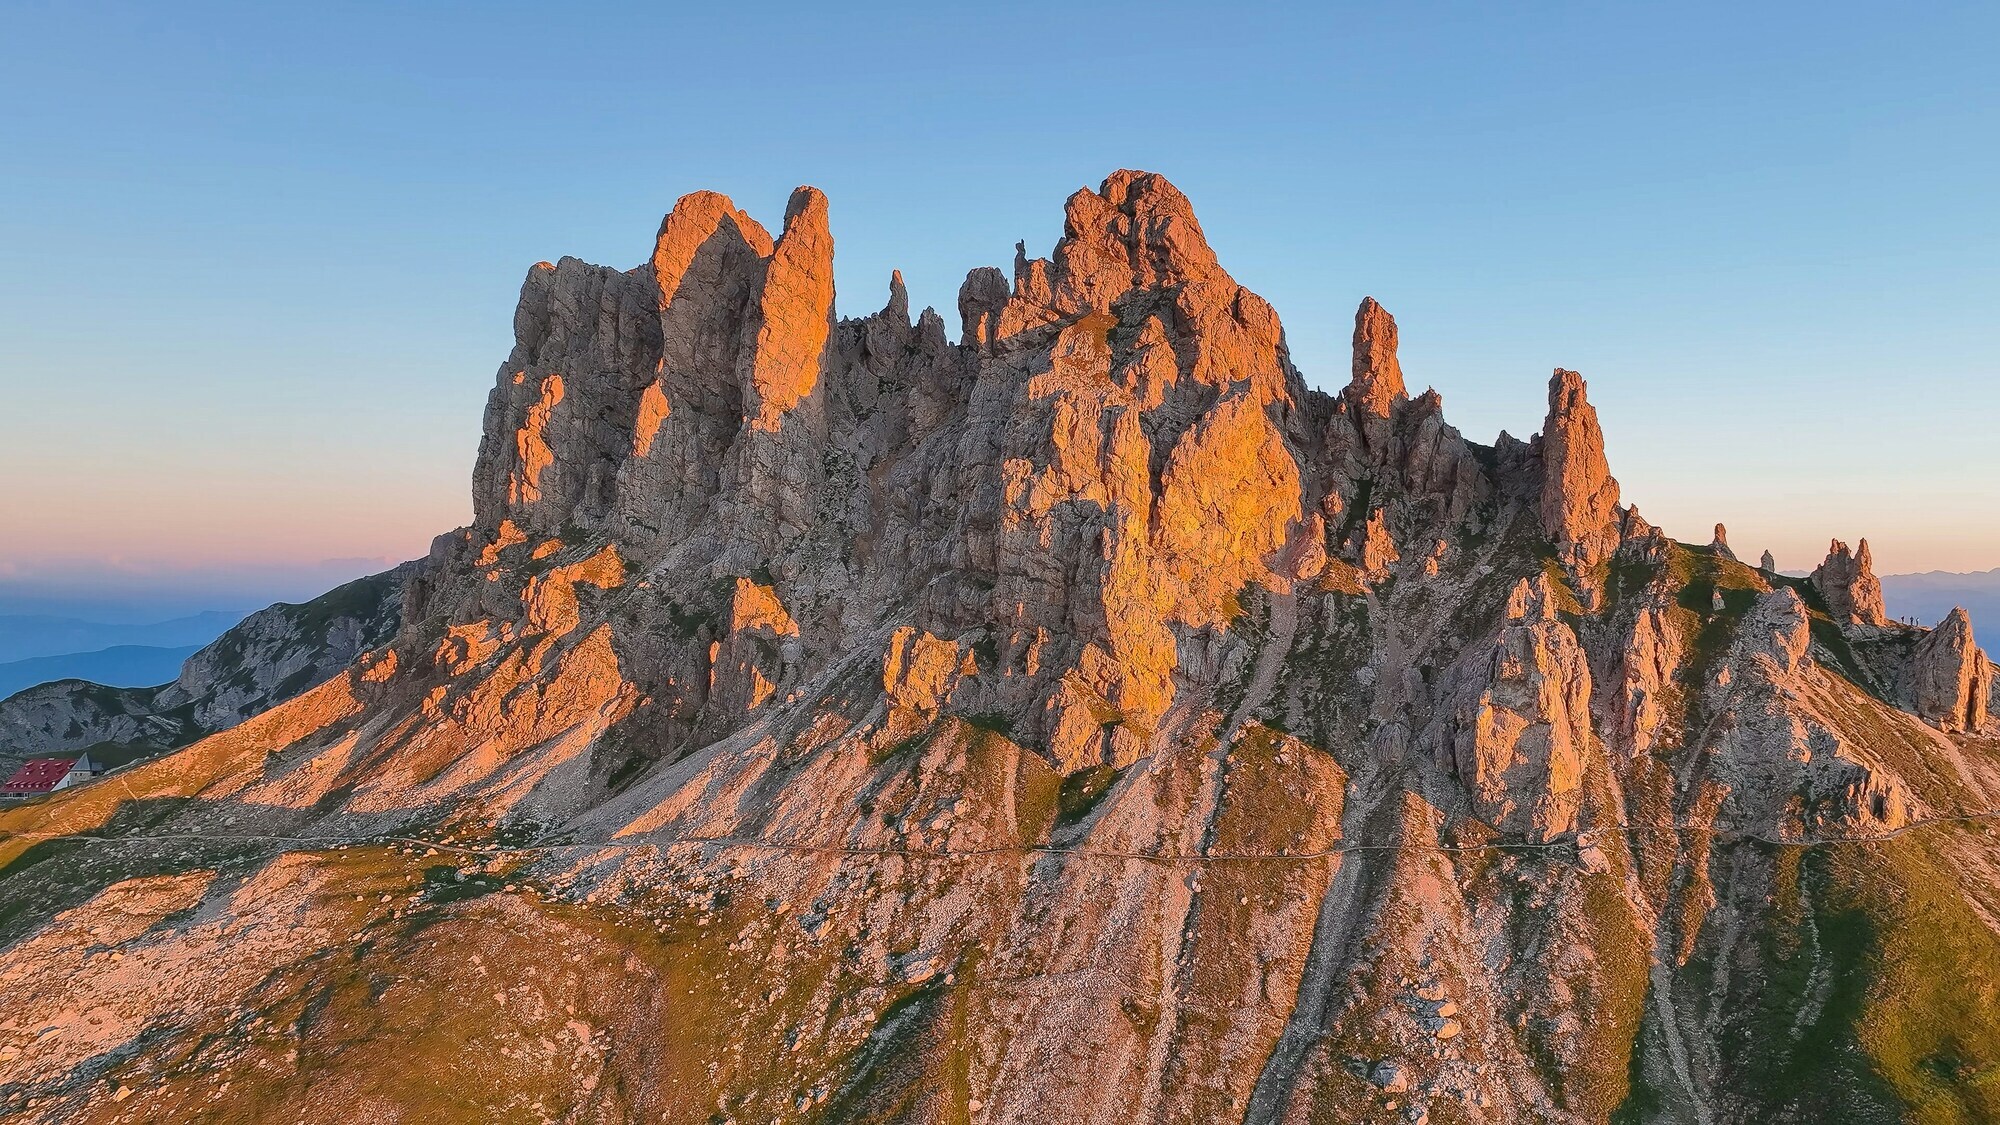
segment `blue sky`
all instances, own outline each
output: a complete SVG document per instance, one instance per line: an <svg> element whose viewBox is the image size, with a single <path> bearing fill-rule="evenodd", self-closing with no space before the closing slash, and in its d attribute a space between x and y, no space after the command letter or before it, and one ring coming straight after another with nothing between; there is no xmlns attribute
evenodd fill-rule
<svg viewBox="0 0 2000 1125"><path fill-rule="evenodd" d="M1049 249L1068 193L1123 165L1162 171L1188 192L1226 267L1277 305L1309 381L1343 383L1354 304L1373 293L1400 319L1408 377L1443 392L1449 417L1476 441L1538 428L1550 368L1581 369L1604 418L1614 472L1650 519L1691 540L1724 519L1740 553L1772 547L1786 568L1811 566L1831 536L1871 538L1884 571L2000 567L2000 441L2000 84L1992 76L2000 18L1991 7L1498 5L1364 5L1306 14L1248 4L921 6L136 5L8 4L0 58L9 109L1 118L0 350L0 577L125 575L421 554L432 534L463 522L483 398L509 346L513 298L529 263L566 254L627 267L645 258L658 217L685 191L720 189L775 226L790 188L811 182L830 194L842 312L878 308L892 267L905 271L915 301L949 309L966 269Z"/></svg>

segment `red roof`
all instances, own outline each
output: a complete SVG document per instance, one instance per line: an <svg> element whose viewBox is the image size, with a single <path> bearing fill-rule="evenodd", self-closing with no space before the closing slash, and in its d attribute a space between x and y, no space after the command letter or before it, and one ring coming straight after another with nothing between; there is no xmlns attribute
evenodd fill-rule
<svg viewBox="0 0 2000 1125"><path fill-rule="evenodd" d="M49 792L70 772L75 760L62 758L43 758L26 760L0 788L0 793L12 794Z"/></svg>

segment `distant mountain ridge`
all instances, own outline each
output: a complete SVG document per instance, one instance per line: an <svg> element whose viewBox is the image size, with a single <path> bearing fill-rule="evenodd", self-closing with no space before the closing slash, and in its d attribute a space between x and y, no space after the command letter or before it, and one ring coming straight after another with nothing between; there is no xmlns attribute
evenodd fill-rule
<svg viewBox="0 0 2000 1125"><path fill-rule="evenodd" d="M1971 616L1975 629L1990 639L2000 638L2000 568L1977 572L1947 572L1939 571L1883 576L1881 582L1889 613L1896 618L1914 617L1920 625L1936 625L1955 607L1964 607Z"/></svg>
<svg viewBox="0 0 2000 1125"><path fill-rule="evenodd" d="M247 611L209 611L145 624L113 624L69 616L42 614L0 614L0 665L32 658L96 652L115 647L194 648L209 643L247 615Z"/></svg>
<svg viewBox="0 0 2000 1125"><path fill-rule="evenodd" d="M161 752L227 728L296 696L338 673L364 652L388 640L400 622L402 593L413 563L348 583L304 603L278 603L246 617L204 647L129 653L129 663L120 668L102 653L40 658L0 667L0 770L10 769L21 759L96 750L116 761ZM25 669L8 680L9 669Z"/></svg>
<svg viewBox="0 0 2000 1125"><path fill-rule="evenodd" d="M62 680L85 680L104 685L120 687L149 687L171 680L178 673L183 661L198 651L199 646L191 645L171 648L135 645L120 645L94 651L34 657L0 664L0 700L36 685Z"/></svg>

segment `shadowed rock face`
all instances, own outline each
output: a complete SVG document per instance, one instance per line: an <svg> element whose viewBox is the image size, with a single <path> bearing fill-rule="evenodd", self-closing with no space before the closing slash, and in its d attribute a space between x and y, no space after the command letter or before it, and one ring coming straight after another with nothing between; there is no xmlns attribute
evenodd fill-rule
<svg viewBox="0 0 2000 1125"><path fill-rule="evenodd" d="M1275 311L1222 270L1184 196L1156 174L1123 171L1072 197L1053 252L967 275L955 343L934 310L912 317L899 276L876 314L834 320L828 201L800 188L776 239L720 195L686 196L665 219L647 262L623 273L570 260L530 271L485 418L470 527L441 536L408 587L400 630L327 684L178 753L36 807L0 813L0 1029L0 1100L29 1119L473 1119L868 1122L1897 1120L1918 1103L1992 1114L2000 989L1961 987L2000 963L1990 842L1956 814L1993 807L2000 779L1990 721L1927 724L1896 701L1965 717L1969 636L1857 624L1819 579L1805 585L1669 539L1620 502L1582 378L1557 370L1543 434L1477 446L1445 422L1438 393L1407 394L1388 312L1364 302L1346 389L1313 390L1292 363Z"/></svg>

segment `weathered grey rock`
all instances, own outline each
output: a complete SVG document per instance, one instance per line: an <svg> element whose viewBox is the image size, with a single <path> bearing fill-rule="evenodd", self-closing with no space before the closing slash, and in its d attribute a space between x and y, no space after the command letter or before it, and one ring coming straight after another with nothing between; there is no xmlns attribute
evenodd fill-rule
<svg viewBox="0 0 2000 1125"><path fill-rule="evenodd" d="M637 270L567 263L532 273L482 441L473 526L441 537L411 585L397 635L305 695L95 789L4 814L0 848L52 834L106 836L9 870L0 928L0 1090L32 1091L52 1121L102 1116L107 1057L156 1117L192 1103L216 1119L315 1119L327 1094L299 1076L329 1057L366 1113L420 1115L397 1061L461 1049L436 1029L503 1026L507 1067L459 1068L451 1094L463 1117L545 1113L654 1120L1303 1121L1464 1105L1468 1120L1606 1122L1645 1102L1683 1121L1804 1120L1825 1107L1750 1075L1821 1074L1867 1120L1908 1117L1888 1083L1856 1079L1870 1046L1840 1030L1890 1002L1862 988L1855 1021L1823 1021L1810 967L1831 873L1891 949L1909 947L1918 901L1969 918L1995 899L1985 838L1950 827L1884 846L1812 850L1781 845L1881 835L1988 798L1983 737L1926 725L1888 703L1920 678L1906 632L1820 626L1790 582L1676 543L1620 502L1580 378L1558 374L1542 436L1477 446L1445 423L1438 394L1402 394L1386 312L1358 316L1355 394L1320 394L1293 365L1275 312L1220 268L1183 196L1157 176L1125 171L1071 197L1056 247L967 277L958 340L893 277L878 312L831 322L832 222L817 192L796 192L777 241L719 195L683 198ZM180 1083L221 1011L322 1014L231 1039L232 1083ZM425 1015L384 1052L361 980ZM1992 997L1965 989L1933 1017L1991 1022ZM146 804L143 844L107 822L132 794ZM436 835L439 847L326 848L325 842ZM1953 1040L1971 1075L2000 1064L1969 1034Z"/></svg>
<svg viewBox="0 0 2000 1125"><path fill-rule="evenodd" d="M1811 581L1826 603L1829 615L1838 623L1882 626L1887 624L1881 588L1872 568L1872 556L1868 542L1864 537L1852 554L1844 541L1832 540L1827 557L1812 574Z"/></svg>
<svg viewBox="0 0 2000 1125"><path fill-rule="evenodd" d="M1727 543L1727 532L1725 526L1718 522L1715 526L1712 540L1710 546L1711 551L1719 557L1733 561L1737 558Z"/></svg>
<svg viewBox="0 0 2000 1125"><path fill-rule="evenodd" d="M1970 617L1962 607L1956 607L1915 647L1914 674L1917 713L1950 731L1978 731L1984 727L1993 686L1993 667L1982 649L1975 644Z"/></svg>
<svg viewBox="0 0 2000 1125"><path fill-rule="evenodd" d="M1500 830L1544 841L1575 831L1587 757L1598 753L1589 710L1592 681L1586 655L1572 630L1556 616L1555 595L1545 575L1518 581L1506 605L1506 622L1488 645L1474 650L1447 678L1446 697L1452 701L1446 736L1451 764L1465 783L1479 816Z"/></svg>

